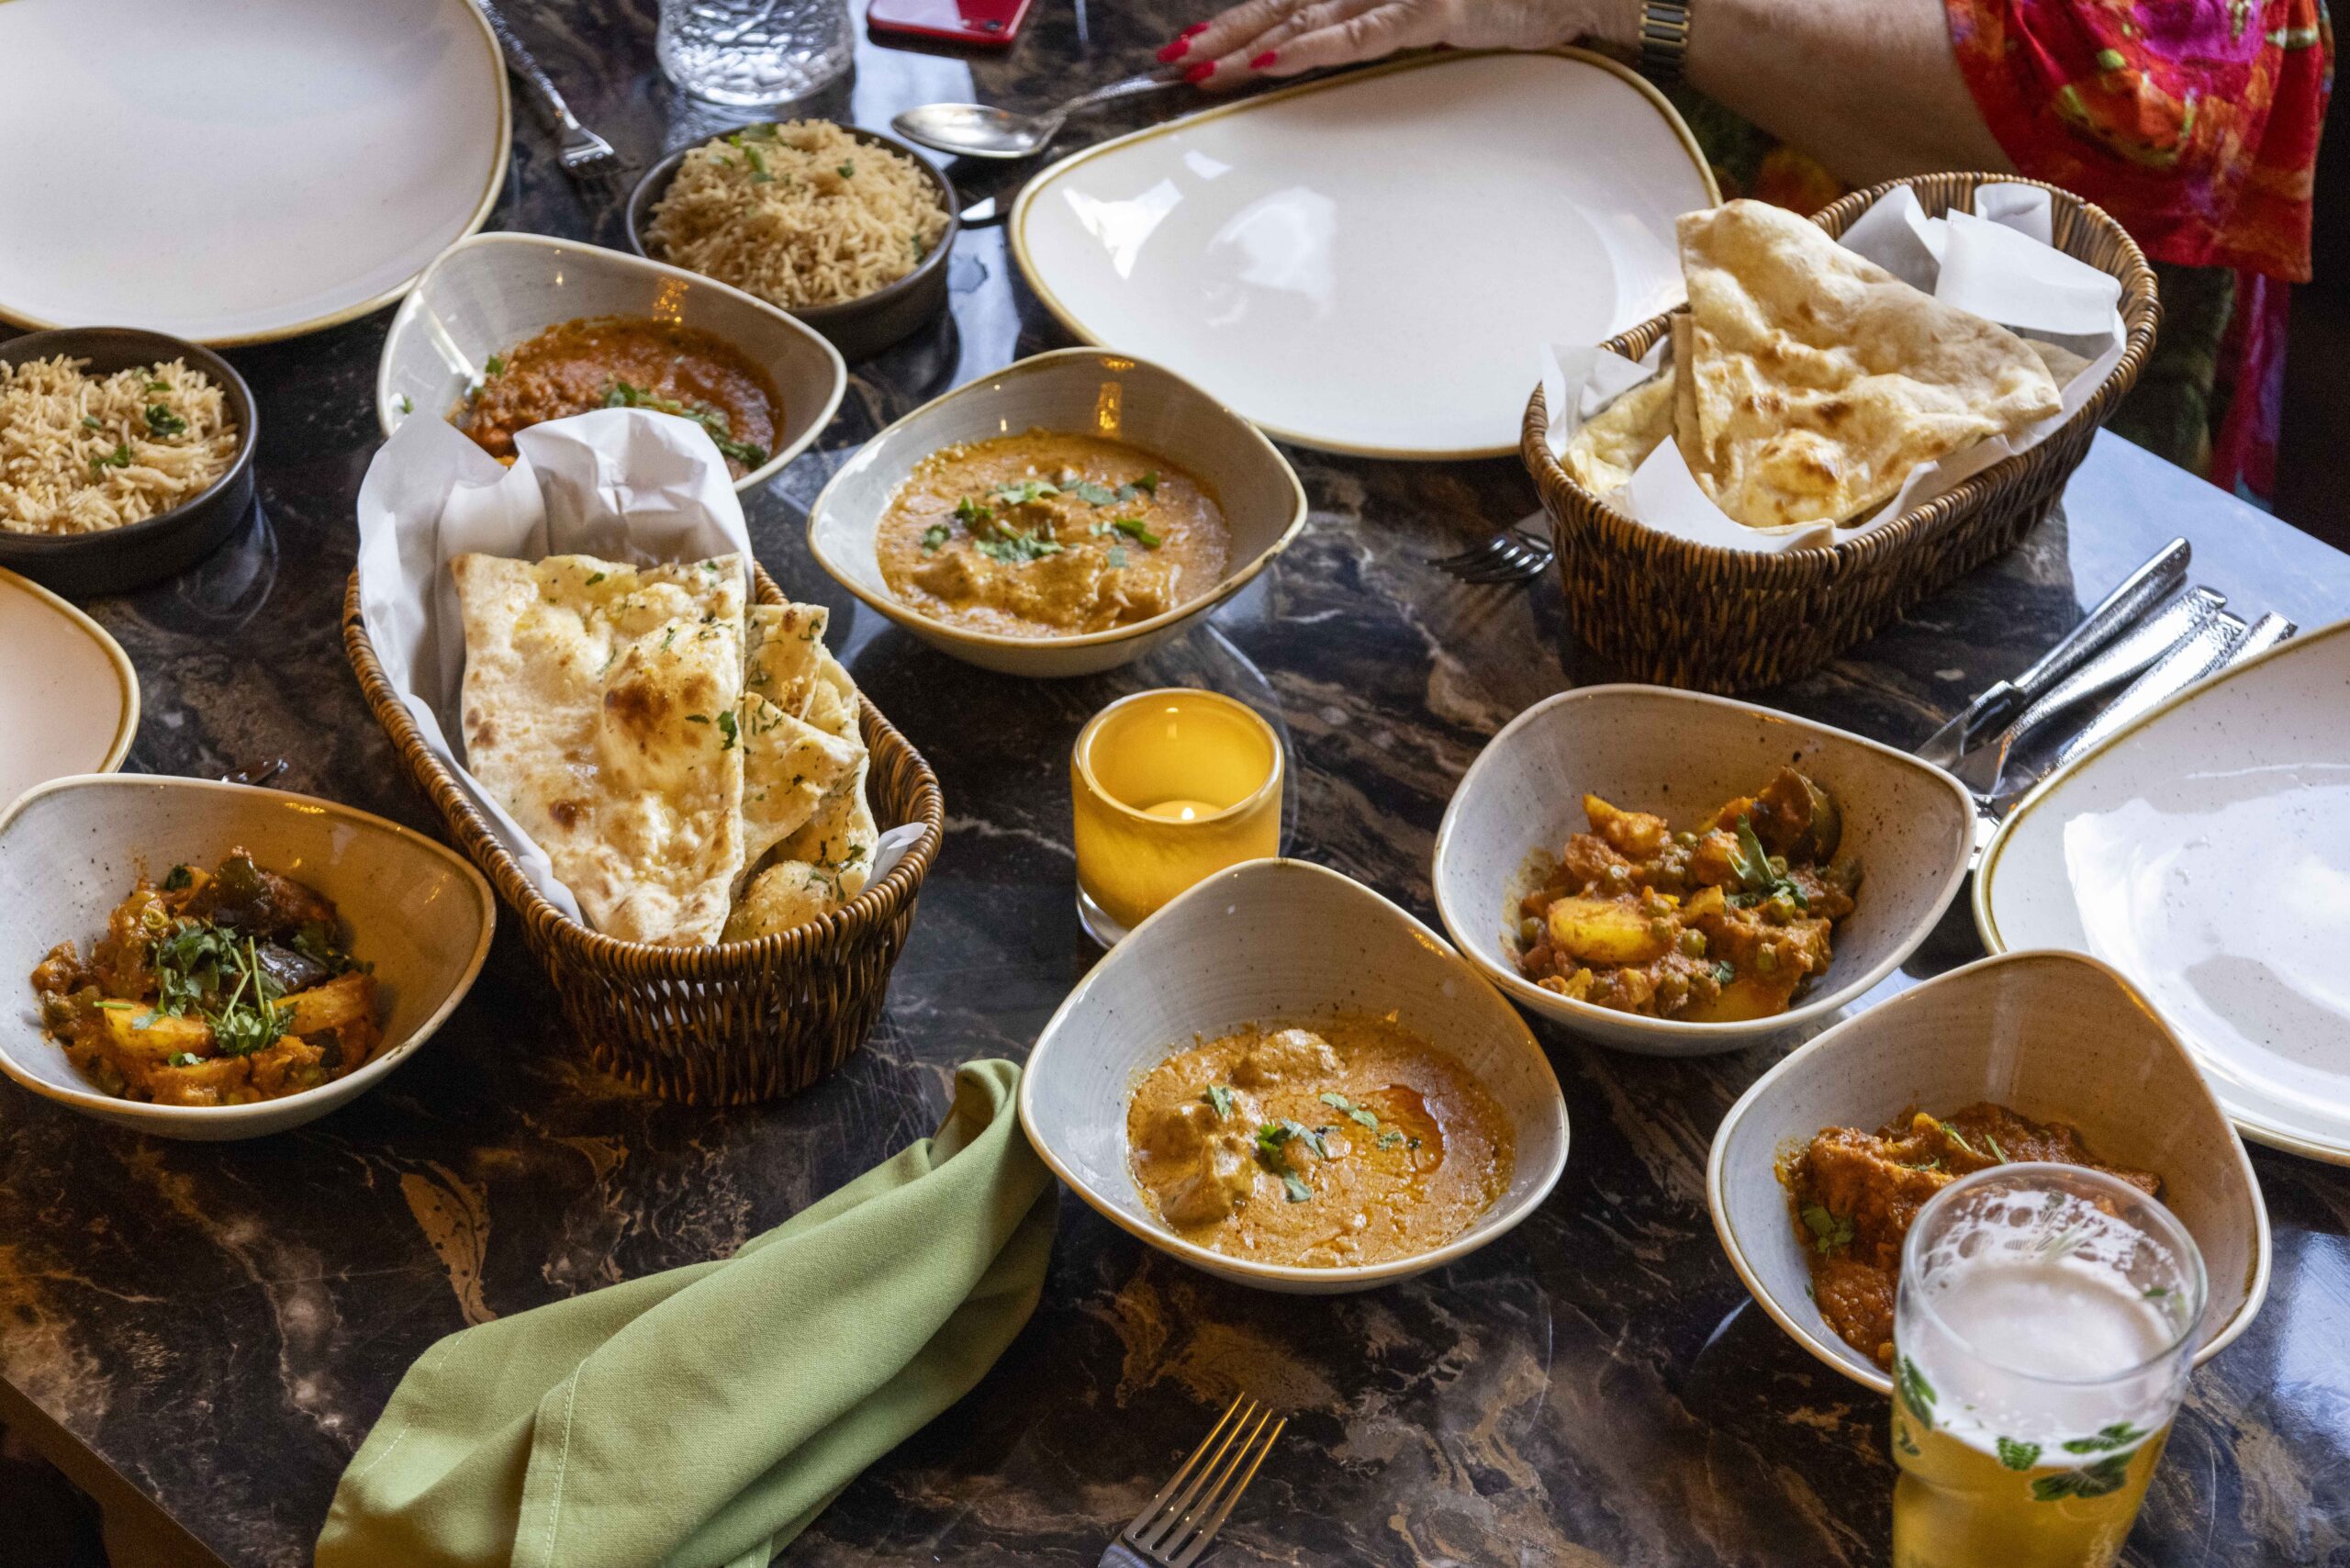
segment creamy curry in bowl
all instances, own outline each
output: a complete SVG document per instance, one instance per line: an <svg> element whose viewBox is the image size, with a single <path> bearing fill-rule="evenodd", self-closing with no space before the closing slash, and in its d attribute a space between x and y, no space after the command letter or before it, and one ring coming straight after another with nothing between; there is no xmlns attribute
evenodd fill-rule
<svg viewBox="0 0 2350 1568"><path fill-rule="evenodd" d="M1102 632L1145 622L1210 593L1225 577L1232 539L1217 498L1203 482L1167 457L1117 440L1033 429L1024 433L946 446L922 459L894 493L878 524L874 543L883 579L901 602L934 619L971 631L1040 639Z"/></svg>
<svg viewBox="0 0 2350 1568"><path fill-rule="evenodd" d="M1516 1156L1511 1118L1463 1065L1439 1048L1385 1017L1342 1017L1244 1028L1169 1055L1135 1086L1125 1113L1133 1175L1149 1210L1181 1239L1229 1256L1285 1266L1341 1267L1387 1262L1431 1251L1466 1231L1510 1185Z"/></svg>

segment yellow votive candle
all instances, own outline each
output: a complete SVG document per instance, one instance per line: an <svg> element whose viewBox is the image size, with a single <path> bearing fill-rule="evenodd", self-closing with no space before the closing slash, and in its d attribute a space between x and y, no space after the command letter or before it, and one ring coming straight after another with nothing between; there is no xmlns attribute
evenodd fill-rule
<svg viewBox="0 0 2350 1568"><path fill-rule="evenodd" d="M1109 705L1088 722L1074 745L1071 764L1074 839L1081 918L1091 934L1108 946L1170 899L1218 869L1279 852L1283 759L1279 738L1266 721L1243 703L1207 690L1171 689L1138 693Z"/></svg>

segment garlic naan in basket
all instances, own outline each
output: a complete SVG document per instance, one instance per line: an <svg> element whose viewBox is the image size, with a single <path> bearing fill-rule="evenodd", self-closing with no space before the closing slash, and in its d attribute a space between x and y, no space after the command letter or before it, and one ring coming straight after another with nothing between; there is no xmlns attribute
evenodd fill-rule
<svg viewBox="0 0 2350 1568"><path fill-rule="evenodd" d="M1577 432L1562 459L1580 482L1600 494L1616 487L1668 432L1675 437L1697 483L1729 517L1754 528L1851 521L1894 496L1915 465L1939 460L1993 437L2010 435L2061 410L2058 385L2036 346L1993 322L1935 299L1852 252L1808 220L1762 202L1740 200L1677 220L1690 309L1673 321L1673 369L1624 396Z"/></svg>
<svg viewBox="0 0 2350 1568"><path fill-rule="evenodd" d="M532 562L468 554L451 562L466 633L462 719L468 769L540 846L596 930L627 940L682 946L785 928L774 923L738 932L734 917L778 862L794 861L815 824L853 818L864 834L842 834L814 879L822 893L792 904L798 920L823 913L861 890L876 837L863 797L866 764L854 686L822 644L827 612L815 606L746 606L739 557L637 568L581 554Z"/></svg>

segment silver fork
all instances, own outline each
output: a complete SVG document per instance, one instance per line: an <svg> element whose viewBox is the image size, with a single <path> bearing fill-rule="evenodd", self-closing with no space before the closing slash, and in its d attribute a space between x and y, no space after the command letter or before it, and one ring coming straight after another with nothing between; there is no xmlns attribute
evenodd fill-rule
<svg viewBox="0 0 2350 1568"><path fill-rule="evenodd" d="M288 770L289 764L286 758L279 756L259 765L237 769L221 777L221 782L248 786L265 786Z"/></svg>
<svg viewBox="0 0 2350 1568"><path fill-rule="evenodd" d="M1537 512L1501 531L1478 544L1450 556L1431 559L1428 564L1462 580L1479 584L1510 584L1529 581L1545 572L1555 558L1555 546L1546 533L1535 533L1528 525L1538 521L1548 522L1544 513Z"/></svg>
<svg viewBox="0 0 2350 1568"><path fill-rule="evenodd" d="M1100 1568L1190 1568L1212 1542L1287 1422L1242 1394L1236 1397L1207 1437L1175 1474L1128 1524L1101 1559Z"/></svg>
<svg viewBox="0 0 2350 1568"><path fill-rule="evenodd" d="M558 135L560 162L565 170L576 176L599 176L612 171L617 162L612 145L576 120L564 97L492 0L476 0L498 40L509 70L531 89L550 129Z"/></svg>

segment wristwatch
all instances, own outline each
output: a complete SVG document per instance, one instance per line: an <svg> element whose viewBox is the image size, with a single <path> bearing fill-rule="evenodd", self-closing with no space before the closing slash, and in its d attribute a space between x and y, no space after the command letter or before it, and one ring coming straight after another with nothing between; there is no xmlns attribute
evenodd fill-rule
<svg viewBox="0 0 2350 1568"><path fill-rule="evenodd" d="M1638 69L1662 86L1679 83L1689 36L1689 5L1686 0L1641 0Z"/></svg>

